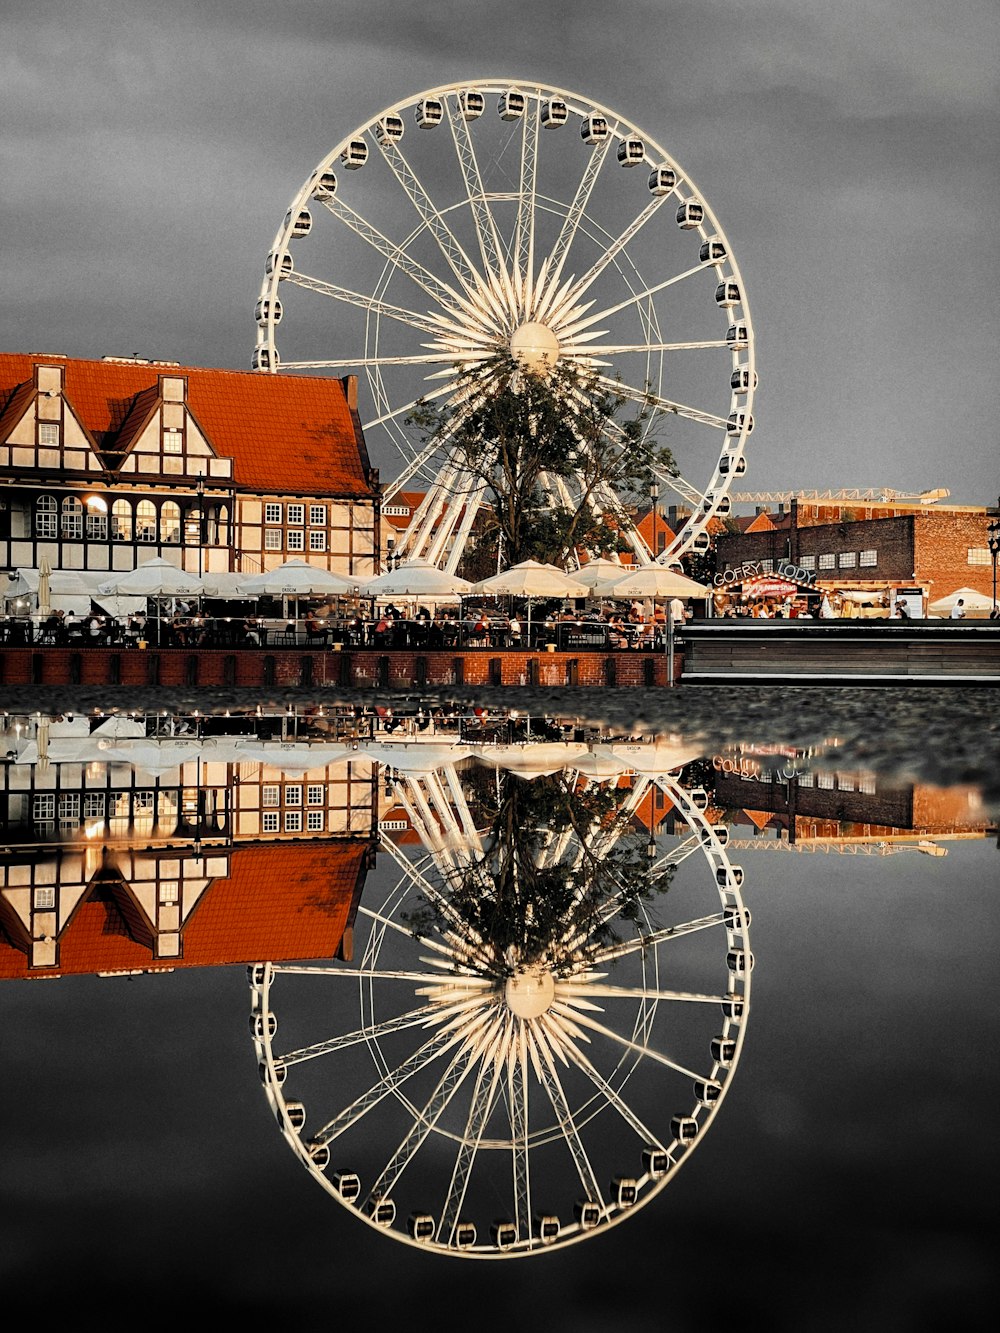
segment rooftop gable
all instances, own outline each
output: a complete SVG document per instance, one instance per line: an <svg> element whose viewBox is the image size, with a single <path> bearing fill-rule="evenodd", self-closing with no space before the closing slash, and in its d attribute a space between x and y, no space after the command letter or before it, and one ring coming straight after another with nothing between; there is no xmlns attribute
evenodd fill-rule
<svg viewBox="0 0 1000 1333"><path fill-rule="evenodd" d="M31 398L35 365L59 365L65 368L64 398L99 447L112 444L128 421L138 426L138 418L159 399L161 375L187 380L187 405L217 454L233 459L236 486L261 493L330 493L347 497L372 495L371 469L355 405L348 384L340 379L268 374L178 366L164 362L76 360L45 355L0 353L0 399L4 420Z"/></svg>

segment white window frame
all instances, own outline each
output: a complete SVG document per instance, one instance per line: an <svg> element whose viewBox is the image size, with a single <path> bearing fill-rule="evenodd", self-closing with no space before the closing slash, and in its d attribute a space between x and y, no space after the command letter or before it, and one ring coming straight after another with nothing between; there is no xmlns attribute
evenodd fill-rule
<svg viewBox="0 0 1000 1333"><path fill-rule="evenodd" d="M282 524L282 504L278 502L265 502L264 509L264 520L266 524Z"/></svg>
<svg viewBox="0 0 1000 1333"><path fill-rule="evenodd" d="M286 511L287 515L287 524L293 526L304 526L305 522L305 507L304 503L288 503Z"/></svg>
<svg viewBox="0 0 1000 1333"><path fill-rule="evenodd" d="M814 571L816 567L816 559L815 555L804 555L799 557L798 563L801 568L807 571Z"/></svg>
<svg viewBox="0 0 1000 1333"><path fill-rule="evenodd" d="M860 552L859 557L859 565L862 567L873 567L877 565L878 561L878 553L876 549L865 549Z"/></svg>
<svg viewBox="0 0 1000 1333"><path fill-rule="evenodd" d="M54 820L56 808L55 792L36 793L33 797L32 808L32 822L50 822Z"/></svg>
<svg viewBox="0 0 1000 1333"><path fill-rule="evenodd" d="M986 566L990 564L992 558L988 547L974 548L967 548L967 562L969 565L982 566Z"/></svg>
<svg viewBox="0 0 1000 1333"><path fill-rule="evenodd" d="M821 553L818 557L818 569L834 569L836 566L836 557L834 553Z"/></svg>
<svg viewBox="0 0 1000 1333"><path fill-rule="evenodd" d="M84 794L83 811L83 819L103 819L105 812L105 792L88 792Z"/></svg>
<svg viewBox="0 0 1000 1333"><path fill-rule="evenodd" d="M301 807L303 791L301 784L288 784L285 788L285 802L286 806L290 806Z"/></svg>
<svg viewBox="0 0 1000 1333"><path fill-rule="evenodd" d="M39 911L53 910L56 905L56 890L54 886L36 886L33 890L32 901L34 910Z"/></svg>
<svg viewBox="0 0 1000 1333"><path fill-rule="evenodd" d="M279 528L266 528L264 532L264 551L279 551L283 549L283 531Z"/></svg>
<svg viewBox="0 0 1000 1333"><path fill-rule="evenodd" d="M292 551L304 551L304 531L300 529L287 530L286 536L287 550Z"/></svg>
<svg viewBox="0 0 1000 1333"><path fill-rule="evenodd" d="M268 810L262 812L261 821L261 831L265 833L276 833L280 831L280 812L276 810Z"/></svg>
<svg viewBox="0 0 1000 1333"><path fill-rule="evenodd" d="M284 831L287 833L302 833L302 812L299 810L286 810L284 813Z"/></svg>
<svg viewBox="0 0 1000 1333"><path fill-rule="evenodd" d="M309 523L313 526L326 526L327 522L327 506L324 504L309 504Z"/></svg>
<svg viewBox="0 0 1000 1333"><path fill-rule="evenodd" d="M841 552L838 556L838 567L842 569L855 568L857 563L857 552Z"/></svg>
<svg viewBox="0 0 1000 1333"><path fill-rule="evenodd" d="M183 453L183 433L179 428L166 427L163 432L163 450L166 455L179 455Z"/></svg>
<svg viewBox="0 0 1000 1333"><path fill-rule="evenodd" d="M265 808L276 808L280 806L281 802L281 792L280 785L276 784L264 784L261 788L261 805Z"/></svg>
<svg viewBox="0 0 1000 1333"><path fill-rule="evenodd" d="M325 823L325 810L319 810L311 809L307 811L306 820L307 831L312 832L320 832L324 831Z"/></svg>
<svg viewBox="0 0 1000 1333"><path fill-rule="evenodd" d="M40 422L38 432L38 442L40 447L58 447L60 443L60 430L59 423L55 422Z"/></svg>
<svg viewBox="0 0 1000 1333"><path fill-rule="evenodd" d="M313 807L325 805L325 787L321 784L308 784L306 791L306 797L307 805Z"/></svg>
<svg viewBox="0 0 1000 1333"><path fill-rule="evenodd" d="M309 533L309 550L313 552L324 552L326 549L326 539L327 535L324 530L313 529Z"/></svg>

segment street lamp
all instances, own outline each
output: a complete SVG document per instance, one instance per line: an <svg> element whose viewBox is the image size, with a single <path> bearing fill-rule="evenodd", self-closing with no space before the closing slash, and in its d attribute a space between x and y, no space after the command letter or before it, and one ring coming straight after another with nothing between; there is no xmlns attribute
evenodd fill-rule
<svg viewBox="0 0 1000 1333"><path fill-rule="evenodd" d="M649 490L651 505L652 537L652 551L654 560L658 554L657 547L657 532L656 534L659 491L658 481L654 478L650 481Z"/></svg>
<svg viewBox="0 0 1000 1333"><path fill-rule="evenodd" d="M992 599L993 605L990 618L998 619L997 592L997 567L1000 556L1000 518L989 524L987 528L988 536L988 543L992 564Z"/></svg>
<svg viewBox="0 0 1000 1333"><path fill-rule="evenodd" d="M199 473L197 477L196 486L198 525L198 576L202 578L203 570L203 551L205 536L204 507L204 475Z"/></svg>

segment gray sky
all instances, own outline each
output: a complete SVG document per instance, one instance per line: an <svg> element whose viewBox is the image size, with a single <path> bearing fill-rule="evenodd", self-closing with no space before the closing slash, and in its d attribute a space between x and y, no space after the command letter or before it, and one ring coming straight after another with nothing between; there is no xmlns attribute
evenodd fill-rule
<svg viewBox="0 0 1000 1333"><path fill-rule="evenodd" d="M996 430L996 334L990 311L996 260L999 14L994 0L842 0L701 0L618 0L399 3L395 0L155 0L5 0L0 47L0 227L6 255L0 287L0 349L92 356L133 353L202 365L247 368L254 341L253 312L265 254L291 198L319 160L350 132L396 101L449 81L508 74L586 94L641 126L691 172L723 224L744 277L756 329L760 383L745 490L889 486L902 490L948 487L955 502L994 503L1000 488Z"/></svg>

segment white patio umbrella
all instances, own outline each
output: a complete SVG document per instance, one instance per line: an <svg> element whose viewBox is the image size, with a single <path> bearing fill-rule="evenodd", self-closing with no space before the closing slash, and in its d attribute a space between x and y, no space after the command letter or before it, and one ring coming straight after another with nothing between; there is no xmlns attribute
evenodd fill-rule
<svg viewBox="0 0 1000 1333"><path fill-rule="evenodd" d="M273 569L238 580L238 595L254 597L265 596L282 597L283 614L287 614L287 599L293 600L293 614L297 617L299 597L336 596L352 595L357 584L357 580L296 558L284 562Z"/></svg>
<svg viewBox="0 0 1000 1333"><path fill-rule="evenodd" d="M202 596L203 584L198 577L183 570L166 560L158 557L142 563L129 571L122 571L112 575L98 585L98 592L119 596L144 596L156 598L166 598L182 596Z"/></svg>
<svg viewBox="0 0 1000 1333"><path fill-rule="evenodd" d="M454 574L442 570L430 562L415 560L403 563L396 569L386 571L366 581L362 586L362 595L378 599L390 597L417 598L432 602L457 602L474 588L471 582Z"/></svg>
<svg viewBox="0 0 1000 1333"><path fill-rule="evenodd" d="M50 583L52 570L49 559L45 555L39 560L38 575L38 611L40 618L45 619L51 614L51 596Z"/></svg>
<svg viewBox="0 0 1000 1333"><path fill-rule="evenodd" d="M651 563L613 579L599 583L594 590L600 595L618 598L635 597L662 599L675 597L688 598L705 598L711 594L711 589L664 565Z"/></svg>
<svg viewBox="0 0 1000 1333"><path fill-rule="evenodd" d="M962 600L966 613L975 612L989 612L993 606L992 598L968 587L962 587L930 603L927 609L936 614L950 614L959 599Z"/></svg>
<svg viewBox="0 0 1000 1333"><path fill-rule="evenodd" d="M587 562L571 576L586 584L592 592L600 584L623 577L630 571L617 561L607 558L599 558Z"/></svg>
<svg viewBox="0 0 1000 1333"><path fill-rule="evenodd" d="M554 565L541 563L533 560L525 560L498 574L479 581L471 586L473 591L491 595L508 595L539 598L556 597L585 597L588 592L587 584L578 576L568 574Z"/></svg>
<svg viewBox="0 0 1000 1333"><path fill-rule="evenodd" d="M528 613L527 620L527 639L531 642L531 613L532 599L557 597L568 598L586 597L589 593L588 585L576 576L570 575L553 565L526 559L498 574L473 584L473 591L493 595L521 596L527 598Z"/></svg>

